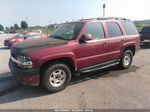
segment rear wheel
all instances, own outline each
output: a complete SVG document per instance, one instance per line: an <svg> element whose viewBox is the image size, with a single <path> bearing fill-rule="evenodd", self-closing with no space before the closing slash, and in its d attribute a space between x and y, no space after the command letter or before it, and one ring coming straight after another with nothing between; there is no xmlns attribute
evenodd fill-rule
<svg viewBox="0 0 150 112"><path fill-rule="evenodd" d="M125 51L124 51L123 55L120 61L120 64L119 64L121 68L125 69L129 68L132 63L133 55L132 51L131 50L127 50Z"/></svg>
<svg viewBox="0 0 150 112"><path fill-rule="evenodd" d="M70 82L71 78L71 72L67 65L66 65L63 63L54 63L54 64L47 66L46 70L45 71L42 75L42 81L41 79L42 86L46 91L51 92L57 92L62 90L65 89L69 82Z"/></svg>

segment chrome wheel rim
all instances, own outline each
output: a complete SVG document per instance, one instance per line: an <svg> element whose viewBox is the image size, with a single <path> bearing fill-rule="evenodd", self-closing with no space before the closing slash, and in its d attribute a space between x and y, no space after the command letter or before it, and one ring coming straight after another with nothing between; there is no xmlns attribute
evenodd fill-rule
<svg viewBox="0 0 150 112"><path fill-rule="evenodd" d="M126 54L124 58L124 62L123 60L125 66L128 66L130 64L131 58L130 54Z"/></svg>
<svg viewBox="0 0 150 112"><path fill-rule="evenodd" d="M65 71L61 69L56 69L58 70L54 70L51 74L49 80L50 84L55 87L59 87L59 86L63 85L66 80L66 72Z"/></svg>

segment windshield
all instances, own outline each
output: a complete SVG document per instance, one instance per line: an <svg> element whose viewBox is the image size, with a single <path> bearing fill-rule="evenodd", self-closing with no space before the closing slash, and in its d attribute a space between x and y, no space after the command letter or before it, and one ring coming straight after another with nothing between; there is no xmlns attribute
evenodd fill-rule
<svg viewBox="0 0 150 112"><path fill-rule="evenodd" d="M76 22L72 23L67 23L60 25L61 26L57 28L50 36L50 37L59 39L68 40L74 40L78 34L82 27L84 23L82 22Z"/></svg>

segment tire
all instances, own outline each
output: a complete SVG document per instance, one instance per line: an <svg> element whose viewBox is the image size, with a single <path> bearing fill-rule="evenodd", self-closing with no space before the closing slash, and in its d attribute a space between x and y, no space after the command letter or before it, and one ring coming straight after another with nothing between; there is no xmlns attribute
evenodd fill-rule
<svg viewBox="0 0 150 112"><path fill-rule="evenodd" d="M46 67L46 68L42 75L41 84L44 89L48 92L53 93L58 92L64 90L67 86L71 79L71 72L67 65L66 65L63 63L54 63L50 65Z"/></svg>
<svg viewBox="0 0 150 112"><path fill-rule="evenodd" d="M119 65L122 69L128 69L132 63L133 58L133 54L131 50L125 50L121 58Z"/></svg>

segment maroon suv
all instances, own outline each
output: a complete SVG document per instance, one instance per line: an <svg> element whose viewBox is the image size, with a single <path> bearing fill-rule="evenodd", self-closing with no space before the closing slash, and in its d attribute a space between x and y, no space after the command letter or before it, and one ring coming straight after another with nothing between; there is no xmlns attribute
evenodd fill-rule
<svg viewBox="0 0 150 112"><path fill-rule="evenodd" d="M122 68L127 69L131 65L133 57L139 48L140 42L140 38L137 30L134 25L130 20L118 18L97 18L95 19L90 19L82 20L75 22L66 23L62 25L58 28L51 34L49 38L41 39L29 40L15 44L11 50L11 56L9 66L13 75L20 79L24 84L33 85L37 85L41 84L43 88L50 92L57 92L63 90L67 86L71 79L73 75L78 75L81 73L85 73L97 70L116 65L118 65Z"/></svg>

